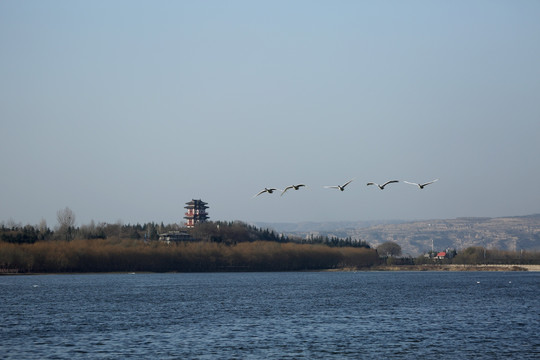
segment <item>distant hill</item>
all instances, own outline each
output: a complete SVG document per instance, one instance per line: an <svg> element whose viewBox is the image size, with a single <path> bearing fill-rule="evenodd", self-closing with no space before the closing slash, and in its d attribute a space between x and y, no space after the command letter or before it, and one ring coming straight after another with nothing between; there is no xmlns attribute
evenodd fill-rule
<svg viewBox="0 0 540 360"><path fill-rule="evenodd" d="M406 221L394 220L390 220L386 221L340 221L318 222L279 223L274 223L258 222L253 224L262 229L266 228L273 229L282 233L316 234L320 232L327 233L327 232L340 231L363 228L384 224L396 224L403 223Z"/></svg>
<svg viewBox="0 0 540 360"><path fill-rule="evenodd" d="M347 237L365 241L374 247L386 241L394 241L400 245L404 255L416 256L432 249L432 242L434 250L443 250L447 248L462 249L472 246L481 246L489 249L512 250L540 250L540 214L525 216L490 218L462 218L438 220L429 220L409 222L403 221L384 221L332 222L272 223L257 223L256 226L273 229L278 232L303 238L312 235L346 238Z"/></svg>

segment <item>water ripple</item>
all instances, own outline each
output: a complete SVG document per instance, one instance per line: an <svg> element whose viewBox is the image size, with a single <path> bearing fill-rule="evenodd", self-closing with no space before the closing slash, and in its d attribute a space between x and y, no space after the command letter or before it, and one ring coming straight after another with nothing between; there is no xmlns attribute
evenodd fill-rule
<svg viewBox="0 0 540 360"><path fill-rule="evenodd" d="M197 359L367 359L381 358L404 359L420 358L429 359L535 359L540 358L539 322L540 316L540 275L536 273L359 273L267 273L106 275L0 276L3 323L0 329L2 359L114 359L118 358Z"/></svg>

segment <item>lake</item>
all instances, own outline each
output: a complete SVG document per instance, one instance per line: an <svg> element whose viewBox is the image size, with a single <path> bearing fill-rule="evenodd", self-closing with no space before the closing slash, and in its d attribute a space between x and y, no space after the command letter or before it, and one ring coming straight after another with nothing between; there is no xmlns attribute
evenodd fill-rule
<svg viewBox="0 0 540 360"><path fill-rule="evenodd" d="M540 359L540 272L293 272L286 273L95 274L74 275L0 276L1 323L0 328L0 358L7 359L292 359Z"/></svg>

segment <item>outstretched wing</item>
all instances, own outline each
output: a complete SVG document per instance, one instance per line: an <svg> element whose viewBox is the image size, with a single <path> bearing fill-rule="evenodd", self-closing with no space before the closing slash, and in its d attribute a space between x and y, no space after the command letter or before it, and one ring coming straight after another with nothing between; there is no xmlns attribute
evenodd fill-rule
<svg viewBox="0 0 540 360"><path fill-rule="evenodd" d="M263 193L267 192L267 189L263 189L265 190L262 190L253 196L254 197L258 196Z"/></svg>
<svg viewBox="0 0 540 360"><path fill-rule="evenodd" d="M434 180L433 180L429 182L422 184L422 186L425 186L433 183L439 180L440 179L436 179Z"/></svg>
<svg viewBox="0 0 540 360"><path fill-rule="evenodd" d="M383 187L391 183L396 183L400 181L397 180L391 180L386 182L381 186Z"/></svg>
<svg viewBox="0 0 540 360"><path fill-rule="evenodd" d="M282 191L281 195L282 197L284 193L288 190L292 188L294 188L294 186L290 185L292 186L288 186Z"/></svg>
<svg viewBox="0 0 540 360"><path fill-rule="evenodd" d="M345 188L348 184L352 182L354 179L352 179L350 180L341 186L341 188Z"/></svg>
<svg viewBox="0 0 540 360"><path fill-rule="evenodd" d="M331 188L338 189L341 187L337 186L324 186L324 188Z"/></svg>
<svg viewBox="0 0 540 360"><path fill-rule="evenodd" d="M405 183L418 186L421 184L406 181L402 181Z"/></svg>

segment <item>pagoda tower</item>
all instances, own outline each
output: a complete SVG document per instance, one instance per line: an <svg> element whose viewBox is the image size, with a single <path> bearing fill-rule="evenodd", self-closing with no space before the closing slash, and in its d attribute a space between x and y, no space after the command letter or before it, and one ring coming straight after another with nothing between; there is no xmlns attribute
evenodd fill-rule
<svg viewBox="0 0 540 360"><path fill-rule="evenodd" d="M186 203L185 207L187 210L184 217L186 221L185 225L189 228L195 227L195 224L204 222L208 219L208 215L206 211L208 207L206 203L201 200L197 200L193 199L192 201Z"/></svg>

